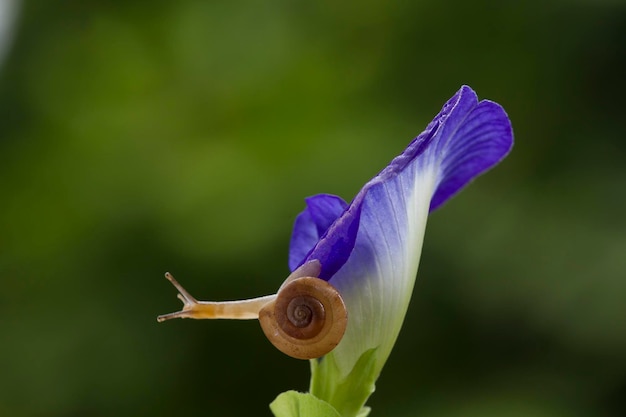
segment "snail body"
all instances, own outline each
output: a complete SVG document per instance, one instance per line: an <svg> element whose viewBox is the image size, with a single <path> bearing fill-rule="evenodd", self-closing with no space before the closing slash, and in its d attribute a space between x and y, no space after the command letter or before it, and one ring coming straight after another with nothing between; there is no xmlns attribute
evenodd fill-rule
<svg viewBox="0 0 626 417"><path fill-rule="evenodd" d="M316 277L320 273L321 267L318 261L312 261L303 265L292 273L279 288L277 294L253 299L222 302L214 302L198 301L192 296L167 272L166 277L179 291L178 298L185 303L181 311L160 316L156 319L160 322L174 318L215 319L251 319L258 318L264 333L270 342L283 353L298 359L309 359L318 358L332 351L340 342L347 327L348 316L346 308L340 293L328 282Z"/></svg>

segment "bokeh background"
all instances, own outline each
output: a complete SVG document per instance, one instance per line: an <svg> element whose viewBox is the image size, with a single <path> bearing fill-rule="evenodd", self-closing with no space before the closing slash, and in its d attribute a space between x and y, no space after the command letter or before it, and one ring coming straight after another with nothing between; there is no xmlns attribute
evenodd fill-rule
<svg viewBox="0 0 626 417"><path fill-rule="evenodd" d="M349 199L424 127L462 83L472 86L480 96L502 103L513 122L517 145L508 159L430 217L415 294L401 336L371 398L372 416L529 417L626 416L626 139L624 98L626 94L626 7L623 1L305 1L23 1L2 0L2 66L0 70L0 262L0 416L269 416L268 403L284 389L308 389L308 363L286 357L269 345L256 322L155 321L156 316L181 307L163 273L170 270L197 298L223 300L273 293L285 277L291 225L307 196L324 191Z"/></svg>

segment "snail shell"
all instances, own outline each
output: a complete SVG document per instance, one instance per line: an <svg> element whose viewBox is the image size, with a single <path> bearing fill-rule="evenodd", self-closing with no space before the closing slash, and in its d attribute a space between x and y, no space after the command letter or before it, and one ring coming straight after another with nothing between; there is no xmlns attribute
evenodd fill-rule
<svg viewBox="0 0 626 417"><path fill-rule="evenodd" d="M330 352L341 341L347 325L347 311L341 295L331 284L319 278L311 277L301 277L290 280L283 285L277 294L277 298L263 307L259 313L259 321L266 336L274 346L287 355L300 359L309 359L318 358Z"/></svg>

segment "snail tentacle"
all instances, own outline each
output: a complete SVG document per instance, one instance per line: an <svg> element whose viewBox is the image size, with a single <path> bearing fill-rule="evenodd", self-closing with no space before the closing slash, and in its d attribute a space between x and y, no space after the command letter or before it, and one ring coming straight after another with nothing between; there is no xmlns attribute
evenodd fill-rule
<svg viewBox="0 0 626 417"><path fill-rule="evenodd" d="M179 318L206 319L258 319L260 309L275 299L277 295L272 295L244 300L216 302L202 301L198 301L187 291L175 279L170 273L166 273L166 277L176 288L180 292L177 296L183 303L183 309L177 312L161 315L157 317L157 321L162 322L170 319Z"/></svg>

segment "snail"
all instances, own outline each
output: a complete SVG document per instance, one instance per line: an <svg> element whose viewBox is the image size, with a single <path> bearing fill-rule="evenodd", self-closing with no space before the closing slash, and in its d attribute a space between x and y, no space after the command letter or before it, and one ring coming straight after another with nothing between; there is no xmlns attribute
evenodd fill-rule
<svg viewBox="0 0 626 417"><path fill-rule="evenodd" d="M347 325L347 311L340 293L328 282L318 277L321 270L321 264L315 260L304 264L287 277L276 294L267 296L244 300L217 302L198 301L181 286L169 272L164 275L179 291L178 297L184 304L183 309L176 312L156 317L159 322L175 318L212 319L258 319L265 335L274 346L287 355L300 359L309 359L318 358L330 352L341 341Z"/></svg>

